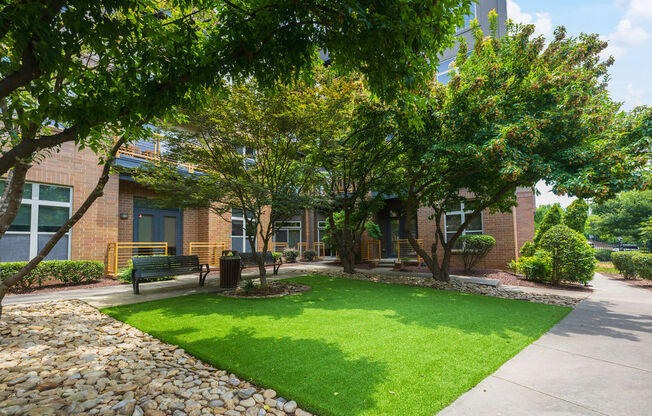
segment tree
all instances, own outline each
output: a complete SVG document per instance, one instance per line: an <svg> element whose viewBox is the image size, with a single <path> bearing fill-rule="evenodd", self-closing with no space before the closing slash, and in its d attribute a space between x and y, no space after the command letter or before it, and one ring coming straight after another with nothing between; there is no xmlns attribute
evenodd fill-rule
<svg viewBox="0 0 652 416"><path fill-rule="evenodd" d="M560 205L557 203L553 204L544 217L539 228L537 229L533 242L537 245L544 234L551 228L562 223L564 213Z"/></svg>
<svg viewBox="0 0 652 416"><path fill-rule="evenodd" d="M198 173L190 174L165 161L144 167L135 173L137 181L156 191L160 202L165 205L189 207L207 207L222 217L237 209L243 211L245 234L259 267L261 283L266 284L265 258L257 253L257 242L262 242L262 253L271 248L270 241L279 224L286 222L308 205L309 199L306 195L315 169L305 161L315 108L332 104L323 100L317 90L302 83L290 86L278 84L274 92L263 91L252 81L240 86L229 87L229 95L213 94L202 107L183 111L189 127L186 131L177 129L165 135L165 144L168 149L166 156L181 163L197 166Z"/></svg>
<svg viewBox="0 0 652 416"><path fill-rule="evenodd" d="M580 234L584 234L585 228L587 223L589 206L583 199L577 199L570 204L566 209L564 213L563 220L563 224L576 231L580 233Z"/></svg>
<svg viewBox="0 0 652 416"><path fill-rule="evenodd" d="M309 156L319 173L316 191L317 208L326 214L328 225L329 244L338 249L344 272L354 273L356 247L370 217L384 206L385 195L391 192L399 166L400 143L392 137L397 128L393 121L393 113L388 106L374 99L359 78L352 77L332 77L320 81L326 101L341 102L336 108L320 117L321 122L315 122L315 135L317 139Z"/></svg>
<svg viewBox="0 0 652 416"><path fill-rule="evenodd" d="M595 252L589 245L585 237L581 234L565 225L561 224L552 227L542 237L539 244L542 249L549 253L551 260L551 282L556 285L563 281L587 283L593 278L596 263Z"/></svg>
<svg viewBox="0 0 652 416"><path fill-rule="evenodd" d="M474 41L470 54L463 40L451 72L451 80L445 85L434 83L426 93L429 99L421 112L422 128L410 128L410 117L400 124L399 137L406 149L405 166L405 187L401 194L406 208L407 236L412 246L423 259L436 279L448 280L452 250L468 225L486 210L505 212L516 206L515 190L519 187L532 187L541 180L553 185L554 192L604 199L622 189L641 187L650 182L649 154L652 110L643 107L630 113L619 112L619 104L610 100L606 87L607 69L612 61L600 62L600 54L607 44L595 35L567 36L563 27L556 29L554 38L547 45L544 37L532 37L534 26L507 23L507 35L497 39L497 20L494 12L490 17L492 34L487 37L476 24L471 27ZM418 208L423 206L430 208L437 227L435 241L429 253L418 245L410 230ZM456 229L443 230L442 219L448 203L459 205L461 201L468 210L464 222Z"/></svg>
<svg viewBox="0 0 652 416"><path fill-rule="evenodd" d="M535 231L538 229L544 217L548 211L552 206L552 204L543 204L545 205L538 206L535 211L534 215Z"/></svg>
<svg viewBox="0 0 652 416"><path fill-rule="evenodd" d="M609 242L616 243L618 237L622 237L624 242L645 244L645 230L641 223L652 218L652 190L646 190L644 191L630 191L619 194L616 198L600 203L595 203L591 205L592 214L589 225L589 233Z"/></svg>
<svg viewBox="0 0 652 416"><path fill-rule="evenodd" d="M0 121L3 127L0 136L0 176L8 174L7 183L0 201L0 239L17 215L26 175L30 168L67 141L97 151L101 162L109 161L114 136L134 141L148 133L142 126L161 116L170 115L171 107L195 101L206 86L223 87L230 82L254 78L263 86L270 87L280 79L287 80L310 74L318 48L327 50L331 65L346 73L356 69L364 73L373 91L386 98L418 89L431 64L430 59L451 42L456 28L462 24L464 14L469 12L471 0L417 1L407 3L396 0L381 3L376 0L311 0L300 2L286 0L250 2L221 0L170 2L150 0L134 1L9 0L0 7ZM0 302L8 287L3 282L0 286ZM103 185L100 179L98 193L102 193Z"/></svg>

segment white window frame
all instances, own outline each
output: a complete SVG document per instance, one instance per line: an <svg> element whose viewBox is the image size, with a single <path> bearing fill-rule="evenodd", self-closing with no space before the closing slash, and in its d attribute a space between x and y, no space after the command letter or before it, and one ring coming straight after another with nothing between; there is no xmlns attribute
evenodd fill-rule
<svg viewBox="0 0 652 416"><path fill-rule="evenodd" d="M446 219L448 215L461 215L461 223L463 224L466 219L466 215L472 213L474 210L465 210L465 204L462 200L460 203L460 209L455 211L444 211L444 225L443 223L444 231L444 235L447 243L448 241L448 236L447 223ZM462 235L467 235L467 233L474 233L471 235L484 235L484 223L483 212L480 213L481 228L478 230L471 230L467 229L463 230ZM453 232L449 232L452 234ZM477 233L480 232L480 234Z"/></svg>
<svg viewBox="0 0 652 416"><path fill-rule="evenodd" d="M247 211L241 208L238 208L242 210L242 216L237 216L233 215L233 208L231 211L231 227L233 226L232 224L233 220L242 221L242 235L237 235L234 237L242 237L243 241L242 246L238 248L233 248L233 240L232 227L230 235L231 239L231 249L236 250L240 253L245 253L246 251L244 250L248 241L246 231L247 233L247 224L245 220L245 216ZM257 238L258 230L256 230L254 237L254 247L252 247L252 252L257 250Z"/></svg>
<svg viewBox="0 0 652 416"><path fill-rule="evenodd" d="M274 227L273 242L276 243L276 234L278 231L282 231L299 230L299 240L297 249L299 249L303 241L302 238L302 220L293 220L291 221L285 221L281 222L277 221L274 223ZM286 241L289 247L289 234L286 234Z"/></svg>
<svg viewBox="0 0 652 416"><path fill-rule="evenodd" d="M39 235L47 235L52 236L57 232L38 232L38 220L39 208L43 206L64 207L68 207L68 218L72 216L73 194L73 187L63 185L31 182L24 183L32 186L32 193L31 198L23 198L20 205L30 205L31 209L30 218L30 231L7 231L6 234L11 235L29 235L30 240L29 251L29 257L28 261L33 258L38 254L38 239ZM40 200L40 189L41 185L46 186L54 186L69 189L70 194L70 198L69 202L64 202ZM72 229L63 235L68 239L66 260L70 260L71 256ZM3 179L5 186L7 185L6 179Z"/></svg>

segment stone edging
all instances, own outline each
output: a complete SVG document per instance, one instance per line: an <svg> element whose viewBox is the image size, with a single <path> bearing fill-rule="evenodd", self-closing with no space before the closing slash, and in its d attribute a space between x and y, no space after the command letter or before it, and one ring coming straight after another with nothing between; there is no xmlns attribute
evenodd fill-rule
<svg viewBox="0 0 652 416"><path fill-rule="evenodd" d="M408 285L408 286L427 287L443 290L448 290L460 292L518 300L561 306L575 307L582 299L573 297L553 294L540 294L498 287L494 287L481 284L462 282L458 280L452 280L449 282L441 282L428 278L406 274L405 276L397 276L381 274L365 273L358 272L353 274L349 274L339 271L333 271L323 270L315 273L329 276L359 280Z"/></svg>

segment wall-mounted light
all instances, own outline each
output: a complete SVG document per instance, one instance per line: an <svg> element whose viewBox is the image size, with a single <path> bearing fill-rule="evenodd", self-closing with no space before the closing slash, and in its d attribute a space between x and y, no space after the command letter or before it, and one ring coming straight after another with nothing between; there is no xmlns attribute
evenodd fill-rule
<svg viewBox="0 0 652 416"><path fill-rule="evenodd" d="M119 216L120 219L125 220L129 218L129 215L126 213L120 213Z"/></svg>

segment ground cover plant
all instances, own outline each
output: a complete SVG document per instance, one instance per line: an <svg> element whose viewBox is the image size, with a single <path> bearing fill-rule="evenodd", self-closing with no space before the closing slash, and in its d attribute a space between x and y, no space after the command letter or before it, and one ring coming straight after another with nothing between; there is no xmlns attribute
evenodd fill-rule
<svg viewBox="0 0 652 416"><path fill-rule="evenodd" d="M311 275L285 281L310 285L313 289L300 295L267 299L235 299L212 294L192 295L150 302L107 308L104 312L167 342L178 345L199 358L250 380L264 387L275 389L280 395L297 401L301 407L322 415L428 415L436 413L495 370L503 363L536 339L569 312L571 308L423 288Z"/></svg>

